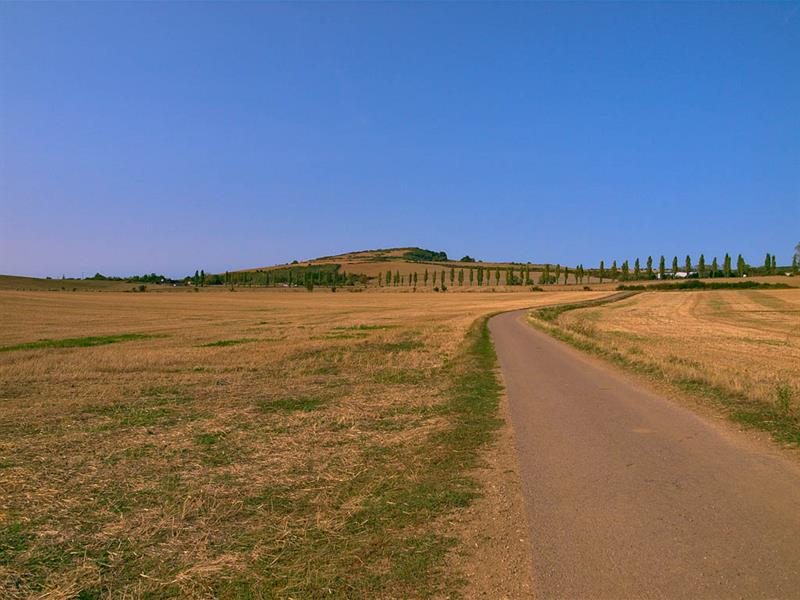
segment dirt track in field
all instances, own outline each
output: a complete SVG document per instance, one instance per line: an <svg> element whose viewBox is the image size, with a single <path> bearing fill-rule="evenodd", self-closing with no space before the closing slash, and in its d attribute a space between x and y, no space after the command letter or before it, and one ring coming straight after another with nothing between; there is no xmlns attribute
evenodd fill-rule
<svg viewBox="0 0 800 600"><path fill-rule="evenodd" d="M536 597L550 598L797 598L800 587L800 469L795 463L660 396L640 388L604 366L525 324L523 310L493 317L490 327L504 377L518 446L531 537Z"/></svg>

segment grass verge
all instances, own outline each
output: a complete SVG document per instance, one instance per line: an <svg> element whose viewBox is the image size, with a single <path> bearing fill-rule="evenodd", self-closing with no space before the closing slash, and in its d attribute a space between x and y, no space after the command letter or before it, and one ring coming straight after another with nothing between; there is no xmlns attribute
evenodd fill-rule
<svg viewBox="0 0 800 600"><path fill-rule="evenodd" d="M732 420L751 428L769 432L777 442L800 445L800 417L790 410L788 397L782 400L781 396L788 396L788 388L778 388L779 401L774 405L752 399L742 392L730 389L697 376L677 376L656 363L636 355L624 354L615 349L604 346L599 340L593 340L590 332L577 333L566 329L559 324L558 317L565 312L590 306L617 301L628 297L630 293L626 295L617 294L595 302L562 305L535 310L529 313L529 322L546 333L583 351L599 357L625 369L669 385L681 392L707 401L723 411Z"/></svg>
<svg viewBox="0 0 800 600"><path fill-rule="evenodd" d="M448 426L432 434L417 447L382 448L371 457L369 466L338 491L337 503L348 505L355 497L363 499L337 530L311 527L296 536L290 530L281 541L277 556L268 550L263 569L270 576L255 590L250 582L234 582L216 591L221 597L288 597L319 598L386 597L425 598L435 596L454 597L463 582L454 574L444 570L444 557L457 540L442 533L437 525L452 511L465 507L480 494L477 483L468 475L478 464L478 454L500 423L497 412L501 388L494 373L496 358L486 325L487 319L483 317L471 327L460 352L442 368L441 376L446 376L445 403L436 410L447 418ZM400 463L409 466L387 477L387 467Z"/></svg>
<svg viewBox="0 0 800 600"><path fill-rule="evenodd" d="M790 289L793 287L784 283L776 283L749 281L727 282L702 281L694 279L675 283L659 283L643 285L632 284L628 285L619 285L616 289L621 291L628 290L649 290L672 291L701 290L742 289Z"/></svg>

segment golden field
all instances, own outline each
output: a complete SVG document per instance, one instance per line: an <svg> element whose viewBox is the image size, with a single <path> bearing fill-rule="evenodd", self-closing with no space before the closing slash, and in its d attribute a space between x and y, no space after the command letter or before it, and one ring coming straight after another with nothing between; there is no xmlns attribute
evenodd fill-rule
<svg viewBox="0 0 800 600"><path fill-rule="evenodd" d="M771 431L779 440L792 443L800 442L798 419L800 415L800 289L766 290L724 290L681 292L645 292L617 302L566 311L549 324L533 317L537 323L580 347L672 384L693 395L705 396L722 406L735 420Z"/></svg>
<svg viewBox="0 0 800 600"><path fill-rule="evenodd" d="M442 567L455 542L447 530L447 515L462 508L479 492L469 475L479 446L492 434L497 388L481 331L469 328L478 318L492 312L599 297L602 292L502 293L453 294L276 290L177 290L170 293L0 292L0 405L0 597L139 597L424 597L459 589L459 578ZM485 407L471 415L473 400Z"/></svg>

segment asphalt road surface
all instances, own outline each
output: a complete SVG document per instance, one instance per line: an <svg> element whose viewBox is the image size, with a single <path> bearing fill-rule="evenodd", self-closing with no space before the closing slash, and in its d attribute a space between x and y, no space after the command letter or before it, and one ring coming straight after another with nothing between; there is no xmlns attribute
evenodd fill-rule
<svg viewBox="0 0 800 600"><path fill-rule="evenodd" d="M656 394L642 389L596 361L524 323L525 310L494 316L489 324L505 381L518 448L532 543L535 591L537 598L800 598L800 468L788 458Z"/></svg>

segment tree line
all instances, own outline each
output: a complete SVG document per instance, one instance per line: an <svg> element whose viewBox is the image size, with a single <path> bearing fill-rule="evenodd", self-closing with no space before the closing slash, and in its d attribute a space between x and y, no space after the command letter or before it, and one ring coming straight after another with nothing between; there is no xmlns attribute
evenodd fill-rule
<svg viewBox="0 0 800 600"><path fill-rule="evenodd" d="M702 253L694 263L690 255L686 255L684 261L679 261L678 256L673 256L670 268L667 269L665 256L660 255L657 267L654 267L653 257L648 255L644 268L636 258L632 270L627 259L618 266L615 259L609 269L602 260L598 269L592 270L592 275L598 278L601 283L605 280L625 281L636 280L682 278L743 277L758 275L777 275L787 270L778 266L775 255L766 252L763 266L751 266L740 253L734 265L731 255L726 252L720 264L716 256L709 263ZM788 272L796 276L800 267L800 254L796 252Z"/></svg>

